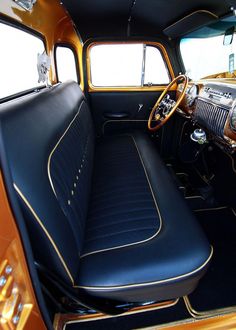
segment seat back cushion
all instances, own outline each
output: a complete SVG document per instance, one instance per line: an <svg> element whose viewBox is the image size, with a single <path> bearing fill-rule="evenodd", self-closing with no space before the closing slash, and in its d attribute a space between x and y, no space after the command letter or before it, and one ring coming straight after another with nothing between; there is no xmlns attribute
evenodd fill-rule
<svg viewBox="0 0 236 330"><path fill-rule="evenodd" d="M14 182L28 226L37 261L58 274L64 280L71 284L76 284L78 274L80 253L83 242L85 220L87 216L88 203L93 159L94 140L92 122L90 112L79 86L74 82L67 82L39 92L1 105L0 112L1 130Z"/></svg>

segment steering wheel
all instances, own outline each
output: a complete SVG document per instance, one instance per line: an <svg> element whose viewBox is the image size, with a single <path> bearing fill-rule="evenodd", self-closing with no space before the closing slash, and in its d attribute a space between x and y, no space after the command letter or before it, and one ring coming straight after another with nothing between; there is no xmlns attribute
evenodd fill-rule
<svg viewBox="0 0 236 330"><path fill-rule="evenodd" d="M188 85L188 77L185 75L181 74L172 80L170 84L164 90L155 104L150 114L148 121L148 128L150 131L154 131L158 130L161 126L165 124L175 111L183 99ZM168 93L172 86L176 84L178 85L179 83L183 83L183 88L181 92L176 101L171 99L169 94ZM151 126L153 119L157 123L153 126Z"/></svg>

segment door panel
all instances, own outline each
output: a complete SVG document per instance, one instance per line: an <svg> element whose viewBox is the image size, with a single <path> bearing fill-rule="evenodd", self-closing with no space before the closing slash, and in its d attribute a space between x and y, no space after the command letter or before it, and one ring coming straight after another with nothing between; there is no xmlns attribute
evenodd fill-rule
<svg viewBox="0 0 236 330"><path fill-rule="evenodd" d="M90 103L91 107L97 135L99 136L103 134L109 134L113 131L116 133L120 131L135 128L146 129L147 125L147 121L151 110L161 93L161 91L149 92L93 92L89 94Z"/></svg>

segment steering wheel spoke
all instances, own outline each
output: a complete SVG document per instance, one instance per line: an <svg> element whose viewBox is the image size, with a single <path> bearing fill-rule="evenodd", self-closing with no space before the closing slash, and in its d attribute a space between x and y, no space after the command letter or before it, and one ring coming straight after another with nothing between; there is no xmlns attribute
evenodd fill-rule
<svg viewBox="0 0 236 330"><path fill-rule="evenodd" d="M165 124L175 111L184 97L188 84L188 77L184 75L180 75L173 79L172 81L166 88L161 95L154 106L150 114L148 122L148 128L150 131L154 131L158 130L161 126ZM177 84L182 83L184 86L181 93L176 101L171 99L170 95L168 93L171 89L172 86ZM155 126L152 126L153 119L155 122Z"/></svg>

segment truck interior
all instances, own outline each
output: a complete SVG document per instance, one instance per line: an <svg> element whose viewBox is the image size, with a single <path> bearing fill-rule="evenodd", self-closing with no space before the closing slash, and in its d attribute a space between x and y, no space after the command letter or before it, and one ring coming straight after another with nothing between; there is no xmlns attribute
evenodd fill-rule
<svg viewBox="0 0 236 330"><path fill-rule="evenodd" d="M177 0L173 1L155 0L50 0L3 0L0 4L0 179L0 325L1 329L54 329L59 330L96 329L184 329L188 326L198 329L218 329L235 328L236 298L236 166L235 161L236 139L236 35L236 0Z"/></svg>

